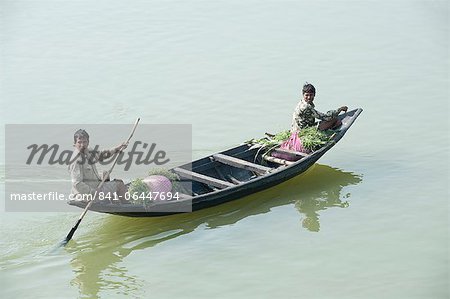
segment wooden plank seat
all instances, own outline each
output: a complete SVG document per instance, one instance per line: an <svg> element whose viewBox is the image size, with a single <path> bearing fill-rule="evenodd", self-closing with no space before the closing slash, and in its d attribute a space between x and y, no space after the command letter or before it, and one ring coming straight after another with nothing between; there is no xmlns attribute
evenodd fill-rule
<svg viewBox="0 0 450 299"><path fill-rule="evenodd" d="M253 163L248 161L233 157L222 154L216 154L212 156L214 160L224 164L238 168L249 170L261 175L268 173L272 169L268 167Z"/></svg>
<svg viewBox="0 0 450 299"><path fill-rule="evenodd" d="M275 152L283 154L286 154L294 158L296 159L294 160L300 160L298 159L304 158L309 156L309 154L301 152L285 149L279 148L275 148L274 151Z"/></svg>
<svg viewBox="0 0 450 299"><path fill-rule="evenodd" d="M218 179L194 172L181 168L177 168L173 169L173 171L182 177L186 178L206 184L217 188L221 189L229 187L234 186L234 184Z"/></svg>
<svg viewBox="0 0 450 299"><path fill-rule="evenodd" d="M273 157L271 156L265 155L263 156L264 160L278 164L288 166L296 162L289 161L282 159Z"/></svg>

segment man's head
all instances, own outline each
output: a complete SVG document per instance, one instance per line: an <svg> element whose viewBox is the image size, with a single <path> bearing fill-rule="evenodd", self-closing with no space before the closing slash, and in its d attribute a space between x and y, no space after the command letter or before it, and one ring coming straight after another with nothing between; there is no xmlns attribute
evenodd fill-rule
<svg viewBox="0 0 450 299"><path fill-rule="evenodd" d="M83 152L88 147L89 143L89 137L88 133L84 130L82 129L80 129L76 131L74 135L74 145L77 149L78 151Z"/></svg>
<svg viewBox="0 0 450 299"><path fill-rule="evenodd" d="M303 99L308 103L312 103L314 99L316 91L314 86L313 85L309 83L305 83L302 90L303 95Z"/></svg>

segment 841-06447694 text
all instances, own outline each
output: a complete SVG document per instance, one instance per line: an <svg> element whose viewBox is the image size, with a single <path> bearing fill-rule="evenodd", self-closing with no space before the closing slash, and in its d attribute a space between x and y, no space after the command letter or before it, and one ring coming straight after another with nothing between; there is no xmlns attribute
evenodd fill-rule
<svg viewBox="0 0 450 299"><path fill-rule="evenodd" d="M28 193L10 193L10 201L68 201L75 200L88 201L95 200L104 201L102 200L111 201L116 201L120 200L116 193L112 193L96 192L93 194L66 194L58 192L51 192L43 193L32 192ZM131 194L127 192L123 200L128 201L166 201L179 200L180 196L179 192L149 192L138 194L137 193Z"/></svg>

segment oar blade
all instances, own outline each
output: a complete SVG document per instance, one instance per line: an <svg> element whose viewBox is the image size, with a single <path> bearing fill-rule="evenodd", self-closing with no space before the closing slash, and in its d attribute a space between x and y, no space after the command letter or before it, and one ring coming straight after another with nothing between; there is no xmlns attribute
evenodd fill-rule
<svg viewBox="0 0 450 299"><path fill-rule="evenodd" d="M80 224L82 219L80 218L72 228L64 240L60 243L60 247L63 247L67 245L67 244L72 238L79 225Z"/></svg>

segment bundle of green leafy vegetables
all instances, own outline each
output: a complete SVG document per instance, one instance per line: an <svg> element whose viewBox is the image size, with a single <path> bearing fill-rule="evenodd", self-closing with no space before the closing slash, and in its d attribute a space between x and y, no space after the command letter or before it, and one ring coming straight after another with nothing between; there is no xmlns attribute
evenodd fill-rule
<svg viewBox="0 0 450 299"><path fill-rule="evenodd" d="M143 198L144 197L151 191L148 186L141 178L137 178L132 181L131 182L128 189L128 193L130 194L130 198L133 199ZM130 202L135 203L140 203L136 200L133 200Z"/></svg>
<svg viewBox="0 0 450 299"><path fill-rule="evenodd" d="M289 139L290 135L291 134L289 130L285 130L287 131L282 131L274 135L270 135L266 137L264 137L260 139L252 139L248 141L247 142L247 143L252 144L257 144L262 145L265 147L272 147L280 144Z"/></svg>
<svg viewBox="0 0 450 299"><path fill-rule="evenodd" d="M179 179L178 175L164 168L152 168L148 173L149 176L156 175L158 175L163 176L167 178L172 182L179 180Z"/></svg>
<svg viewBox="0 0 450 299"><path fill-rule="evenodd" d="M300 131L298 135L304 148L310 151L314 151L320 148L329 142L330 138L330 136L335 132L331 131L323 131L319 130L315 127L308 127L301 130Z"/></svg>
<svg viewBox="0 0 450 299"><path fill-rule="evenodd" d="M333 131L321 131L314 127L308 127L301 130L298 134L302 144L302 146L306 151L311 152L316 150L328 143L330 139L330 135L333 134ZM247 143L253 144L257 144L262 145L263 148L267 148L270 151L289 139L291 135L291 131L287 130L270 136L259 139L250 139Z"/></svg>

